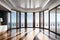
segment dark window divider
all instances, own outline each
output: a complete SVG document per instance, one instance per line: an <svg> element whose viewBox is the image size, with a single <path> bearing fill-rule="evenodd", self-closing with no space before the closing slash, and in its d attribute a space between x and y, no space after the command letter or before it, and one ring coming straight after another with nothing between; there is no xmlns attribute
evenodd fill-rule
<svg viewBox="0 0 60 40"><path fill-rule="evenodd" d="M41 12L39 12L39 30L41 27Z"/></svg>
<svg viewBox="0 0 60 40"><path fill-rule="evenodd" d="M35 29L35 12L33 12L33 29Z"/></svg>
<svg viewBox="0 0 60 40"><path fill-rule="evenodd" d="M27 12L25 12L25 28L27 28Z"/></svg>
<svg viewBox="0 0 60 40"><path fill-rule="evenodd" d="M21 12L19 12L19 29L20 27L19 32L21 32Z"/></svg>

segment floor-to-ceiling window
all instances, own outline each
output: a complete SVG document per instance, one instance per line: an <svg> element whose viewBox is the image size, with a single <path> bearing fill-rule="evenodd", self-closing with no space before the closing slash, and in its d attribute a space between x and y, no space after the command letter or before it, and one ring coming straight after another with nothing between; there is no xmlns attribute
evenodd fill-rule
<svg viewBox="0 0 60 40"><path fill-rule="evenodd" d="M25 24L25 13L23 12L21 12L21 27L26 27L24 26Z"/></svg>
<svg viewBox="0 0 60 40"><path fill-rule="evenodd" d="M43 28L43 12L41 12L41 28Z"/></svg>
<svg viewBox="0 0 60 40"><path fill-rule="evenodd" d="M10 13L8 13L8 29L10 29Z"/></svg>
<svg viewBox="0 0 60 40"><path fill-rule="evenodd" d="M60 35L60 5L57 9L57 33L59 33Z"/></svg>
<svg viewBox="0 0 60 40"><path fill-rule="evenodd" d="M53 34L52 32L55 32L55 9L54 9L50 11L50 31L52 31L52 32L50 32L50 37L55 38L55 34ZM53 37L54 36L54 37Z"/></svg>
<svg viewBox="0 0 60 40"><path fill-rule="evenodd" d="M11 14L12 26L12 28L16 28L16 11L12 11Z"/></svg>
<svg viewBox="0 0 60 40"><path fill-rule="evenodd" d="M39 27L39 12L36 12L35 15L35 27Z"/></svg>
<svg viewBox="0 0 60 40"><path fill-rule="evenodd" d="M50 30L54 32L55 32L55 10L56 9L50 11Z"/></svg>
<svg viewBox="0 0 60 40"><path fill-rule="evenodd" d="M33 13L27 13L27 27L33 27Z"/></svg>
<svg viewBox="0 0 60 40"><path fill-rule="evenodd" d="M44 28L48 28L48 11L44 11Z"/></svg>

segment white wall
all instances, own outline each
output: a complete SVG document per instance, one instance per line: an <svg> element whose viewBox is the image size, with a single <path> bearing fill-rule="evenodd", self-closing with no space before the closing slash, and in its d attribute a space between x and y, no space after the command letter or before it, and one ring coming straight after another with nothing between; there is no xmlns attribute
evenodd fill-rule
<svg viewBox="0 0 60 40"><path fill-rule="evenodd" d="M7 31L7 25L0 25L0 32L4 32Z"/></svg>

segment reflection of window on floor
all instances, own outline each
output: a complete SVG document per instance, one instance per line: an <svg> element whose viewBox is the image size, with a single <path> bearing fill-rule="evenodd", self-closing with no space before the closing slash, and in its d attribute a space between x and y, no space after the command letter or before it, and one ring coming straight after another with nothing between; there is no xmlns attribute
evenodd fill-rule
<svg viewBox="0 0 60 40"><path fill-rule="evenodd" d="M38 12L36 13L35 14L35 27L39 27L39 12Z"/></svg>
<svg viewBox="0 0 60 40"><path fill-rule="evenodd" d="M27 27L33 27L33 13L27 13Z"/></svg>
<svg viewBox="0 0 60 40"><path fill-rule="evenodd" d="M21 27L24 27L25 23L25 13L23 12L21 12Z"/></svg>

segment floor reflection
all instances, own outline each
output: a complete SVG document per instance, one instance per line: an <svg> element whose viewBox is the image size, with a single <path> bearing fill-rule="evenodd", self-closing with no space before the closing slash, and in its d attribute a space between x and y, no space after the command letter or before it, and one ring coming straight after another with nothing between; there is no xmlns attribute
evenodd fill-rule
<svg viewBox="0 0 60 40"><path fill-rule="evenodd" d="M36 28L35 29L31 28L23 28L19 29L14 29L9 32L8 31L7 38L3 40L60 40L60 36L57 35L51 32L50 33L49 35L49 31L44 29L44 32L42 29ZM1 39L1 35L0 37Z"/></svg>

